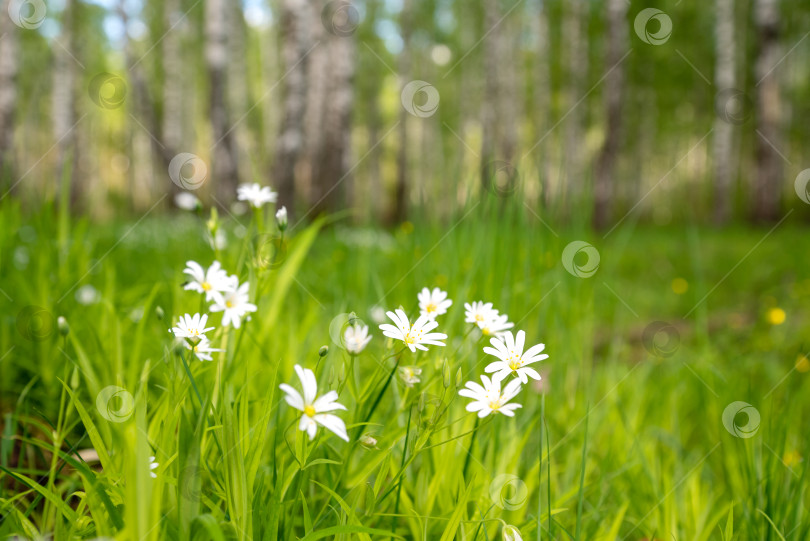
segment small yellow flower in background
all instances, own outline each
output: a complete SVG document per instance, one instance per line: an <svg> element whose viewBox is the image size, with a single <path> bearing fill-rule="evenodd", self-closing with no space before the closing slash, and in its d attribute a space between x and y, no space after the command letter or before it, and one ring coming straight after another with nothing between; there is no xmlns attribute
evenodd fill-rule
<svg viewBox="0 0 810 541"><path fill-rule="evenodd" d="M671 287L674 293L678 295L682 295L687 291L689 286L687 281L684 279L679 277L674 279L673 279L671 283Z"/></svg>
<svg viewBox="0 0 810 541"><path fill-rule="evenodd" d="M409 234L413 232L414 228L413 224L409 221L404 221L400 226L401 230L406 234Z"/></svg>
<svg viewBox="0 0 810 541"><path fill-rule="evenodd" d="M810 360L804 355L800 353L795 364L795 368L800 372L804 373L810 371Z"/></svg>
<svg viewBox="0 0 810 541"><path fill-rule="evenodd" d="M801 456L795 449L790 451L786 451L782 459L785 466L790 467L797 464L803 460Z"/></svg>
<svg viewBox="0 0 810 541"><path fill-rule="evenodd" d="M776 307L768 310L767 314L767 318L768 322L772 325L780 325L784 322L786 318L786 314L784 310L780 308Z"/></svg>

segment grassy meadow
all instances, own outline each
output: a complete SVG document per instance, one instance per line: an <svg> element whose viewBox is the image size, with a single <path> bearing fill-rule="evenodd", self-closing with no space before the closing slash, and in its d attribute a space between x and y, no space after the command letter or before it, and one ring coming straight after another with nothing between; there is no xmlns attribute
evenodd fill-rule
<svg viewBox="0 0 810 541"><path fill-rule="evenodd" d="M806 318L810 281L804 272L810 241L795 219L773 228L636 225L631 219L607 235L587 229L548 227L513 204L487 200L470 206L443 223L417 217L393 230L354 227L339 216L296 225L279 236L269 207L265 216L219 216L226 240L211 248L207 210L169 216L156 214L103 227L70 217L54 203L32 213L7 200L0 214L2 444L0 448L0 535L33 539L321 539L754 540L803 540L810 536L807 496L808 351ZM489 301L527 334L527 344L545 343L549 358L533 365L543 377L522 387L515 416L470 414L457 390L494 359L481 350L488 342L476 326L464 322L464 302ZM223 350L210 361L198 361L167 332L182 314L208 310L201 294L183 289L188 259L207 267L215 260L249 286L257 311L238 328L220 326L220 313L211 313L212 339ZM445 289L454 303L438 320L447 345L413 353L380 333L381 313L401 306L413 322L422 286ZM314 370L321 393L337 389L350 442L321 427L312 441L297 426L300 413L284 402L281 382L300 389L294 364ZM599 268L587 278L565 270L563 251L572 240L586 241L599 252ZM359 356L349 356L341 338L351 312L369 327L371 342ZM398 367L421 368L418 383L405 384ZM582 252L573 258L573 271L593 263Z"/></svg>

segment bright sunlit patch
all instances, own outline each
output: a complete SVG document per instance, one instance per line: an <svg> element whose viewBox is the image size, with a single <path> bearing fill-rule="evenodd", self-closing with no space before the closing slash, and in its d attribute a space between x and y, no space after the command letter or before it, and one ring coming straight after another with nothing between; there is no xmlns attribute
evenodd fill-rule
<svg viewBox="0 0 810 541"><path fill-rule="evenodd" d="M810 360L804 355L800 354L797 359L795 365L796 370L802 373L806 373L806 372L810 371Z"/></svg>

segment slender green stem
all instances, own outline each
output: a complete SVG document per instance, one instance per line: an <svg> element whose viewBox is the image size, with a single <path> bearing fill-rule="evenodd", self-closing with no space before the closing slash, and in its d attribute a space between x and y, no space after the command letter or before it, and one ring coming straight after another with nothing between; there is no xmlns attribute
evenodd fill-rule
<svg viewBox="0 0 810 541"><path fill-rule="evenodd" d="M465 460L462 477L466 479L468 469L470 461L472 457L473 448L476 436L479 426L480 418L476 416L475 424L473 429L469 447L466 455Z"/></svg>
<svg viewBox="0 0 810 541"><path fill-rule="evenodd" d="M396 361L383 386L380 390L375 400L366 415L361 425L357 427L356 433L354 439L357 439L357 437L364 427L368 422L381 401L399 365L401 358L398 353ZM399 353L402 353L402 349Z"/></svg>
<svg viewBox="0 0 810 541"><path fill-rule="evenodd" d="M396 500L391 532L395 534L397 526L399 509L400 497L402 483L404 479L404 472L405 464L408 448L409 437L413 407L413 405L409 406L407 426L400 469L401 474L398 484Z"/></svg>
<svg viewBox="0 0 810 541"><path fill-rule="evenodd" d="M191 372L184 355L181 351L179 355L188 376L191 384L200 404L201 407L203 407L203 401L200 393L198 389L194 378Z"/></svg>

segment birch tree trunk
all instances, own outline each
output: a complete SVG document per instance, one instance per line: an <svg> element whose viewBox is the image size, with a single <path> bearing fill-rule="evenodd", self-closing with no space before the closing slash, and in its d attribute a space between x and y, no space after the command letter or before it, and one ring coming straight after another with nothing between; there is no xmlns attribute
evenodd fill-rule
<svg viewBox="0 0 810 541"><path fill-rule="evenodd" d="M714 186L714 221L719 224L726 223L730 219L733 200L733 148L734 126L718 114L714 119L713 142L714 168L715 179ZM714 79L717 92L736 88L734 20L733 0L715 0L715 32L716 62Z"/></svg>
<svg viewBox="0 0 810 541"><path fill-rule="evenodd" d="M625 75L621 60L627 50L627 23L626 19L627 5L626 0L607 0L607 49L605 57L605 70L611 70L604 80L605 132L604 141L597 162L594 183L594 206L593 223L595 227L600 229L606 226L611 217L612 200L615 190L615 172L617 159L621 149L622 125L622 111L625 98Z"/></svg>
<svg viewBox="0 0 810 541"><path fill-rule="evenodd" d="M534 22L537 37L536 64L536 69L534 73L534 105L536 109L532 143L535 148L534 152L537 157L535 161L537 165L538 181L540 193L539 200L541 206L546 207L550 202L550 170L548 156L548 144L545 138L546 132L550 126L550 105L551 87L549 53L550 45L549 34L548 5L544 2Z"/></svg>
<svg viewBox="0 0 810 541"><path fill-rule="evenodd" d="M388 222L394 224L404 221L407 215L409 194L408 161L407 147L408 143L408 123L410 114L406 111L404 107L400 106L399 110L398 141L399 145L397 155L397 178L393 203ZM398 69L400 77L400 89L410 81L411 70L410 45L412 9L412 0L402 0L402 9L400 15L400 31L403 42L403 47L399 56Z"/></svg>
<svg viewBox="0 0 810 541"><path fill-rule="evenodd" d="M279 205L285 205L291 220L295 213L296 176L295 171L298 160L304 149L305 136L304 127L307 110L308 64L307 53L311 46L309 39L309 8L306 0L284 0L282 11L281 30L283 65L282 70L287 74L284 80L283 117L276 143L274 177L279 193Z"/></svg>
<svg viewBox="0 0 810 541"><path fill-rule="evenodd" d="M481 113L482 137L480 156L480 171L482 196L486 196L494 179L490 178L493 173L489 164L495 159L495 151L498 138L498 129L499 79L500 41L498 23L500 16L500 12L497 0L490 0L484 2L484 31L489 33L483 43L484 79L484 90Z"/></svg>
<svg viewBox="0 0 810 541"><path fill-rule="evenodd" d="M568 51L568 63L569 74L567 108L568 116L565 120L565 147L564 151L565 161L565 198L564 207L566 215L570 215L572 209L583 195L585 183L583 165L587 157L587 149L583 142L583 111L588 104L578 102L584 94L584 88L588 67L587 29L585 25L587 7L582 0L572 0L566 4L567 10L565 16L566 42L569 46Z"/></svg>
<svg viewBox="0 0 810 541"><path fill-rule="evenodd" d="M164 79L162 92L163 106L163 114L161 131L164 144L171 149L178 149L183 142L184 126L184 103L183 74L182 47L183 23L179 20L182 16L180 0L164 0L164 25L166 30L162 42L162 59L164 71Z"/></svg>
<svg viewBox="0 0 810 541"><path fill-rule="evenodd" d="M780 116L780 89L776 68L780 60L779 41L779 13L778 0L756 0L754 7L754 16L758 42L758 52L755 65L755 72L757 81L756 96L756 174L754 182L752 217L755 222L775 221L778 217L782 182L782 165L779 150L781 143Z"/></svg>
<svg viewBox="0 0 810 541"><path fill-rule="evenodd" d="M65 178L70 184L70 199L72 207L77 207L83 198L83 184L76 174L76 165L77 161L75 128L76 118L75 101L76 69L75 61L68 51L74 50L73 39L76 7L75 0L65 0L61 24L61 31L58 39L63 46L54 49L54 59L52 101L52 115L53 133L58 151L56 177L58 182Z"/></svg>
<svg viewBox="0 0 810 541"><path fill-rule="evenodd" d="M210 89L209 104L209 112L212 129L212 179L216 186L217 195L223 203L234 199L238 182L238 161L233 133L227 105L228 31L228 19L229 15L228 0L206 0L205 13L205 56L208 72Z"/></svg>
<svg viewBox="0 0 810 541"><path fill-rule="evenodd" d="M321 101L321 121L316 128L320 133L319 141L311 165L312 169L310 199L311 210L315 214L333 211L337 209L342 200L342 195L351 181L348 177L351 136L350 130L354 94L352 84L354 73L354 39L352 34L344 35L328 32L324 36L323 47L320 52L324 61L320 75L322 89L318 94Z"/></svg>
<svg viewBox="0 0 810 541"><path fill-rule="evenodd" d="M14 178L14 168L13 145L15 107L17 103L17 94L16 79L18 68L17 60L18 48L18 39L17 26L12 23L11 18L7 16L9 0L0 2L0 49L0 181L5 177Z"/></svg>

